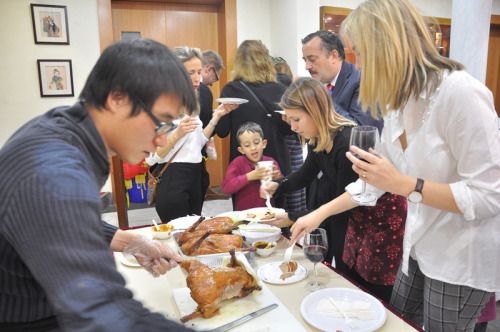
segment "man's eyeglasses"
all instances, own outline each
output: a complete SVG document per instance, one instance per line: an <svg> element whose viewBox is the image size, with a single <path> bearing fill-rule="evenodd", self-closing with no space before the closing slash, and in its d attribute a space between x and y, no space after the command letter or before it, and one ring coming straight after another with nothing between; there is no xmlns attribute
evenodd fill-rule
<svg viewBox="0 0 500 332"><path fill-rule="evenodd" d="M220 80L219 79L219 78L214 67L212 67L212 69L215 75L215 78L214 83Z"/></svg>
<svg viewBox="0 0 500 332"><path fill-rule="evenodd" d="M157 135L163 135L174 130L179 126L177 124L160 121L142 101L138 99L136 99L136 100L140 107L144 109L144 111L148 114L155 124L156 126L155 131Z"/></svg>

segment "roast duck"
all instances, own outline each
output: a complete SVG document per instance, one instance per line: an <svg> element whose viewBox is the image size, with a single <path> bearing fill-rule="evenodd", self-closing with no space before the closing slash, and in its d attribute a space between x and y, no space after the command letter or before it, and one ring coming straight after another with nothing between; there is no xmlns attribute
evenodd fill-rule
<svg viewBox="0 0 500 332"><path fill-rule="evenodd" d="M177 242L183 253L188 256L206 255L210 254L227 253L231 249L238 251L254 251L256 248L242 248L243 243L243 239L240 235L227 234L246 221L243 221L234 223L232 219L228 217L217 217L212 219L204 220L204 217L200 217L196 222L187 229L177 238Z"/></svg>
<svg viewBox="0 0 500 332"><path fill-rule="evenodd" d="M192 313L181 318L182 323L197 317L210 318L219 314L219 309L218 305L221 301L233 298L243 298L255 291L260 291L261 287L258 283L257 278L248 273L246 268L239 263L235 255L235 250L231 248L230 252L231 258L228 265L211 268L197 260L184 260L178 264L188 273L187 280L187 285L191 292L191 296L198 305L197 309Z"/></svg>

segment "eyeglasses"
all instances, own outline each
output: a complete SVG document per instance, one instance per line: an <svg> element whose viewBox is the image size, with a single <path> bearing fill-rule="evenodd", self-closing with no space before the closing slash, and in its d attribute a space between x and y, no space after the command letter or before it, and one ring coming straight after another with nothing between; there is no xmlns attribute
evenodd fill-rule
<svg viewBox="0 0 500 332"><path fill-rule="evenodd" d="M156 125L155 130L156 134L159 135L163 135L168 133L174 130L178 127L178 125L161 121L154 115L153 114L149 108L145 106L145 105L141 100L137 99L136 100L140 107L142 107L147 114L148 114L155 124Z"/></svg>
<svg viewBox="0 0 500 332"><path fill-rule="evenodd" d="M219 78L214 67L212 67L212 69L215 75L215 78L214 82L220 81L219 80Z"/></svg>

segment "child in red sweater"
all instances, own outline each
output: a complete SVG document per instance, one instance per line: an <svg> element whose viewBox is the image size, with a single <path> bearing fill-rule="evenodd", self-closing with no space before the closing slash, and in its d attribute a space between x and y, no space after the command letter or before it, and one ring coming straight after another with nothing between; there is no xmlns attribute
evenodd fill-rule
<svg viewBox="0 0 500 332"><path fill-rule="evenodd" d="M258 161L274 161L274 166L272 176L274 179L283 177L278 164L272 157L263 156L263 151L266 146L267 142L264 138L262 128L257 124L253 122L247 122L238 128L237 135L239 144L238 151L243 155L236 158L230 163L221 186L224 193L231 194L236 194L232 197L235 201L235 211L240 211L257 207L265 207L265 199L261 198L259 193L260 181L266 179L268 175L266 168L257 166ZM274 207L274 202L272 199L271 203Z"/></svg>

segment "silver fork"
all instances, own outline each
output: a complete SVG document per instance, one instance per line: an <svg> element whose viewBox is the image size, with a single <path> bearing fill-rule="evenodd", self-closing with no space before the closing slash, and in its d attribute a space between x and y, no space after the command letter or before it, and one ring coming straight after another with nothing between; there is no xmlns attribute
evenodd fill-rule
<svg viewBox="0 0 500 332"><path fill-rule="evenodd" d="M284 257L284 262L289 262L292 255L292 252L296 242L293 242L291 246L286 249Z"/></svg>
<svg viewBox="0 0 500 332"><path fill-rule="evenodd" d="M357 330L359 329L357 323L350 317L344 312L341 305L339 306L330 296L329 298L330 302L333 304L342 315L344 318L346 325L350 327L353 330Z"/></svg>

